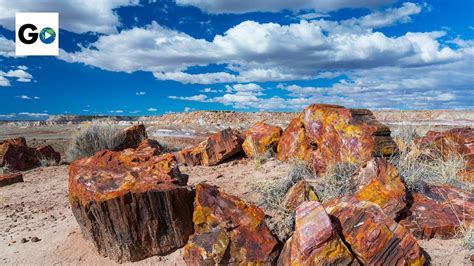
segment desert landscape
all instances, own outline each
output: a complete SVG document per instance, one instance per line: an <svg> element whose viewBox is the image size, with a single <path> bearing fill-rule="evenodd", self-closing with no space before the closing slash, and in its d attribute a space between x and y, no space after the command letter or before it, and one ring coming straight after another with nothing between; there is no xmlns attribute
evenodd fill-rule
<svg viewBox="0 0 474 266"><path fill-rule="evenodd" d="M316 263L343 264L468 265L472 264L474 202L472 180L472 144L474 111L384 111L378 112L327 105L311 105L301 113L245 113L200 111L151 117L107 117L53 116L45 121L4 122L0 126L0 164L2 168L0 195L0 264L48 264L111 265L115 264L162 265L243 264L254 263L286 265ZM122 132L120 147L111 151L96 151L89 158L78 156L75 161L70 160L74 145L90 128ZM26 157L31 152L40 159L36 163ZM20 143L18 137L25 137L26 143ZM437 135L428 131L446 132ZM452 158L453 153L462 164Z"/></svg>

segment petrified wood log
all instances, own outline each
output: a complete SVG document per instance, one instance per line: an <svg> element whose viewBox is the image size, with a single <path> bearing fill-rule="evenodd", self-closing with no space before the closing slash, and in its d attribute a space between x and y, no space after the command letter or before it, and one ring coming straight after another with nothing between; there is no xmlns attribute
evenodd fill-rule
<svg viewBox="0 0 474 266"><path fill-rule="evenodd" d="M278 143L280 137L282 133L282 129L280 127L274 126L269 125L262 122L258 122L244 133L245 139L242 145L244 151L247 157L251 158L260 157L264 157L268 155L272 155L276 151L276 147Z"/></svg>
<svg viewBox="0 0 474 266"><path fill-rule="evenodd" d="M195 233L190 239L184 250L184 259L187 265L269 265L275 261L278 255L276 238L272 236L264 221L264 215L263 211L254 205L247 204L238 198L219 191L217 187L208 185L203 183L196 186L195 208L193 217Z"/></svg>
<svg viewBox="0 0 474 266"><path fill-rule="evenodd" d="M397 218L406 207L406 190L401 178L396 167L383 158L374 158L360 167L352 177L351 180L351 184L355 192L354 195L359 201L368 201L377 204L383 210L385 214L393 219Z"/></svg>
<svg viewBox="0 0 474 266"><path fill-rule="evenodd" d="M385 215L381 208L373 203L365 201L359 201L352 197L346 197L344 201L340 201L336 204L330 205L326 207L326 211L331 215L335 217L334 222L339 223L339 229L342 233L343 237L357 257L364 265L423 265L425 259L421 249L413 236L402 226L398 224L389 217Z"/></svg>
<svg viewBox="0 0 474 266"><path fill-rule="evenodd" d="M318 197L311 186L308 182L304 180L300 180L294 185L289 189L285 196L283 203L286 209L293 211L297 209L301 204L307 201L319 201Z"/></svg>
<svg viewBox="0 0 474 266"><path fill-rule="evenodd" d="M30 169L39 166L39 161L36 155L36 150L27 146L25 138L21 137L19 138L0 141L0 167L7 165L10 170L22 171Z"/></svg>
<svg viewBox="0 0 474 266"><path fill-rule="evenodd" d="M85 237L93 242L99 253L118 262L135 261L154 255L164 255L185 245L189 236L193 232L192 219L194 193L184 185L185 181L181 176L173 155L169 154L154 156L155 150L149 147L142 149L128 149L121 152L107 151L102 151L89 158L84 158L72 163L69 168L69 182L70 200L73 212Z"/></svg>
<svg viewBox="0 0 474 266"><path fill-rule="evenodd" d="M410 215L399 223L403 225L413 233L417 238L426 239L436 238L447 239L459 237L462 227L467 228L474 224L474 194L448 185L437 186L439 185L424 184L422 190L413 194L413 203L410 209Z"/></svg>
<svg viewBox="0 0 474 266"><path fill-rule="evenodd" d="M340 162L360 163L369 160L374 156L388 156L397 151L397 146L390 136L390 129L386 126L378 122L370 111L365 109L348 109L337 105L315 104L304 109L302 113L292 121L284 131L278 143L278 159L284 161L294 159L300 159L311 163L318 173L323 173L330 165Z"/></svg>
<svg viewBox="0 0 474 266"><path fill-rule="evenodd" d="M124 129L123 129L122 133L123 135L123 139L121 143L114 149L117 151L119 151L130 148L137 148L142 141L143 140L148 138L148 137L145 126L142 124L138 124L140 125L133 125Z"/></svg>
<svg viewBox="0 0 474 266"><path fill-rule="evenodd" d="M358 262L340 238L323 206L318 201L310 201L302 204L296 210L295 231L290 239L286 242L278 260L278 265L350 265L354 265Z"/></svg>
<svg viewBox="0 0 474 266"><path fill-rule="evenodd" d="M230 128L229 128L212 135L205 140L194 147L177 152L176 155L178 162L191 166L200 165L209 166L216 165L228 158L241 152L242 152L242 144L243 140L239 132Z"/></svg>
<svg viewBox="0 0 474 266"><path fill-rule="evenodd" d="M466 161L466 168L459 173L464 177L464 179L473 183L474 183L474 129L469 127L462 128L456 128L441 132L428 131L425 137L415 139L415 143L419 144L421 149L427 149L433 152L440 152L443 156L447 157L451 155L458 155L463 156Z"/></svg>
<svg viewBox="0 0 474 266"><path fill-rule="evenodd" d="M5 174L0 174L0 187L6 186L12 184L20 182L23 182L23 175L20 173L7 173Z"/></svg>

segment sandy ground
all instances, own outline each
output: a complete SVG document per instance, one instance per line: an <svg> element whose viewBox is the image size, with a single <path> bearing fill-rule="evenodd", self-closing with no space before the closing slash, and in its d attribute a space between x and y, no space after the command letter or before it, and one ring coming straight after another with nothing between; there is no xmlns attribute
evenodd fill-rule
<svg viewBox="0 0 474 266"><path fill-rule="evenodd" d="M70 265L113 265L114 262L97 254L93 246L84 239L68 205L67 182L67 166L62 165L35 169L24 173L24 182L0 188L0 264L47 265L63 264ZM227 192L243 198L251 202L256 202L259 196L254 192L258 186L265 183L270 183L286 176L288 166L274 160L257 167L253 161L243 159L212 167L181 167L182 172L189 175L189 184L195 184L203 181L220 186ZM421 245L431 257L433 265L463 265L469 255L469 251L462 247L460 240L433 240L429 241L420 241ZM137 265L184 265L181 249L165 257L157 256L135 263ZM33 237L39 238L39 242L32 242Z"/></svg>

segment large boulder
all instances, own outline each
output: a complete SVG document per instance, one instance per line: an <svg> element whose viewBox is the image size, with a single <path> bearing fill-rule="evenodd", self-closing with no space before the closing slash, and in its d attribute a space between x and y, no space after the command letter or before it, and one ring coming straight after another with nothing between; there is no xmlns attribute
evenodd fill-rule
<svg viewBox="0 0 474 266"><path fill-rule="evenodd" d="M298 159L310 162L318 173L325 172L330 165L340 162L359 163L365 162L375 156L388 156L397 151L397 146L390 136L390 129L386 126L378 122L370 111L365 109L348 109L337 105L313 104L306 108L299 116L294 119L284 131L278 143L278 159L285 161L293 159Z"/></svg>
<svg viewBox="0 0 474 266"><path fill-rule="evenodd" d="M335 220L345 240L360 261L366 265L424 265L425 259L422 250L413 236L407 230L385 214L379 206L373 203L365 201L360 201L353 197L346 197L345 200L326 206L326 211L337 219Z"/></svg>
<svg viewBox="0 0 474 266"><path fill-rule="evenodd" d="M24 176L20 173L7 173L3 174L0 174L0 187L6 186L12 184L20 182L24 182L23 177Z"/></svg>
<svg viewBox="0 0 474 266"><path fill-rule="evenodd" d="M36 155L35 149L27 146L25 138L21 137L19 138L0 141L0 167L7 166L9 170L22 171L30 169L39 166L39 161Z"/></svg>
<svg viewBox="0 0 474 266"><path fill-rule="evenodd" d="M302 204L296 210L295 231L290 239L286 242L278 260L278 265L349 265L356 262L356 260L347 247L340 238L323 206L318 201L310 201Z"/></svg>
<svg viewBox="0 0 474 266"><path fill-rule="evenodd" d="M138 124L140 125L133 125L126 128L122 130L121 134L122 134L123 138L121 142L115 149L115 151L119 151L130 148L137 148L139 145L143 140L148 138L148 137L145 126L142 124Z"/></svg>
<svg viewBox="0 0 474 266"><path fill-rule="evenodd" d="M400 176L396 167L383 158L374 158L361 166L352 177L350 182L355 192L354 195L359 201L368 201L376 204L383 210L385 214L393 219L397 218L406 208L406 191L405 186Z"/></svg>
<svg viewBox="0 0 474 266"><path fill-rule="evenodd" d="M259 158L267 156L268 152L272 153L276 151L276 147L279 139L282 133L282 129L279 127L270 125L260 122L249 128L244 134L245 139L242 145L244 151L248 158Z"/></svg>
<svg viewBox="0 0 474 266"><path fill-rule="evenodd" d="M195 210L193 216L194 227L195 233L190 239L184 250L184 259L188 265L248 265L269 264L276 261L278 255L276 238L271 234L264 221L265 216L263 211L254 205L248 204L238 198L219 191L217 187L203 183L196 186Z"/></svg>
<svg viewBox="0 0 474 266"><path fill-rule="evenodd" d="M101 151L89 158L83 158L72 163L69 167L69 197L73 212L84 236L93 242L99 253L118 262L135 261L154 255L163 255L183 246L193 231L192 218L194 192L184 186L185 180L180 173L174 155L168 153L156 157L157 149L144 144L141 149L127 149L123 151Z"/></svg>
<svg viewBox="0 0 474 266"><path fill-rule="evenodd" d="M403 220L400 223L410 230L417 237L423 239L439 238L444 239L459 237L462 230L468 228L474 224L474 194L446 185L434 185L425 183L422 187L422 190L413 194L413 203L410 209L409 215Z"/></svg>
<svg viewBox="0 0 474 266"><path fill-rule="evenodd" d="M242 152L242 144L243 140L240 133L236 130L229 128L212 135L205 140L194 147L177 152L176 156L179 162L191 166L199 165L210 166L216 165L222 162L226 159L241 152Z"/></svg>
<svg viewBox="0 0 474 266"><path fill-rule="evenodd" d="M456 128L441 132L428 131L425 137L415 139L415 143L419 145L421 150L426 149L434 153L440 152L443 156L447 157L451 155L458 155L463 156L466 161L466 169L460 173L468 181L474 182L474 129L469 127L462 128Z"/></svg>

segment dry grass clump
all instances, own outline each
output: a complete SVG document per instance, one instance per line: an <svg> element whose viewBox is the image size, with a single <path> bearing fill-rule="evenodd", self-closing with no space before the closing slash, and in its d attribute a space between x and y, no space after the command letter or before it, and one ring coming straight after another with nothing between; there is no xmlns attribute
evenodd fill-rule
<svg viewBox="0 0 474 266"><path fill-rule="evenodd" d="M113 150L121 144L125 137L120 127L119 126L104 124L83 124L73 136L70 146L67 152L69 161L73 161L80 158L92 156L99 151L105 149Z"/></svg>
<svg viewBox="0 0 474 266"><path fill-rule="evenodd" d="M47 158L43 156L42 156L38 158L39 161L41 166L44 167L51 166L55 166L60 165L58 164L60 163L56 162L56 160L49 158Z"/></svg>
<svg viewBox="0 0 474 266"><path fill-rule="evenodd" d="M359 166L359 164L350 163L346 162L342 162L331 165L324 174L316 178L312 185L319 197L324 203L334 198L342 197L351 193L351 186L350 182L352 176Z"/></svg>
<svg viewBox="0 0 474 266"><path fill-rule="evenodd" d="M295 213L286 209L283 203L286 195L289 189L300 180L309 179L314 177L304 161L291 161L287 177L284 178L271 183L262 183L257 187L257 191L261 194L260 199L257 204L265 210L265 213L270 214L266 218L266 224L272 232L281 242L285 242L290 237L294 230L294 219Z"/></svg>
<svg viewBox="0 0 474 266"><path fill-rule="evenodd" d="M6 163L5 162L4 166L0 167L0 174L5 174L11 171L11 170L8 164Z"/></svg>
<svg viewBox="0 0 474 266"><path fill-rule="evenodd" d="M414 136L410 134L402 134L398 140L405 148L401 148L398 154L390 158L390 162L396 166L401 176L404 180L409 191L421 191L423 182L426 182L439 185L448 184L467 190L473 190L470 186L460 178L459 174L466 166L466 161L462 155L454 152L452 152L446 156L438 149L434 146L426 147L421 147L413 142Z"/></svg>

